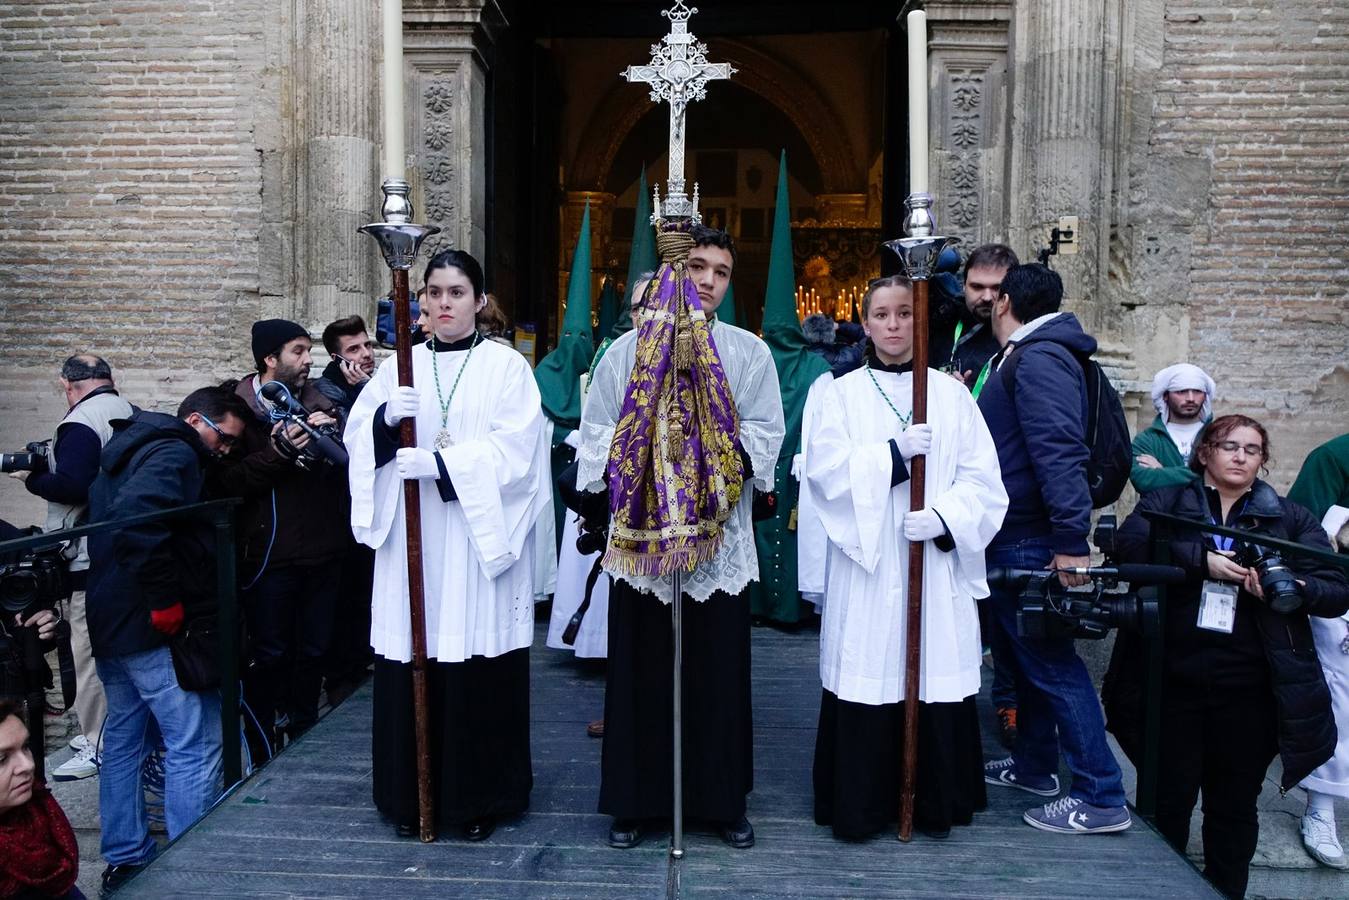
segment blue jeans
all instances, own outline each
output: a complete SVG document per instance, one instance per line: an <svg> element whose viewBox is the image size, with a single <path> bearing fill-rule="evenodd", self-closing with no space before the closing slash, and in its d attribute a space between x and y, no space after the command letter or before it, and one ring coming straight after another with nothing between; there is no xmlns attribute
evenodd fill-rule
<svg viewBox="0 0 1349 900"><path fill-rule="evenodd" d="M998 665L1008 662L1014 676L1018 703L1018 738L1013 754L1017 772L1031 777L1057 774L1060 747L1073 776L1069 795L1100 807L1120 807L1125 801L1121 771L1106 741L1104 719L1093 682L1071 639L1035 639L1017 634L1018 590L993 588L988 601L996 648L999 641L1010 651ZM1043 570L1052 560L1052 550L1042 541L1031 540L989 549L986 554L987 565Z"/></svg>
<svg viewBox="0 0 1349 900"><path fill-rule="evenodd" d="M142 760L154 749L152 722L157 723L165 746L165 818L170 840L184 832L219 797L222 773L222 752L220 695L216 692L187 692L178 685L168 646L131 654L96 658L96 666L108 700L100 781L101 853L110 865L143 864L155 856L156 844L149 834L141 777Z"/></svg>

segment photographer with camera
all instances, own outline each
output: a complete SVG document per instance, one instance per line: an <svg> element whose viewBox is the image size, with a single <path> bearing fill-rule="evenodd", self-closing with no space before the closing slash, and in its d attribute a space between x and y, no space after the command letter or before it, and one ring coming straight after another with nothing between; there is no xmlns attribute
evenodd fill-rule
<svg viewBox="0 0 1349 900"><path fill-rule="evenodd" d="M244 695L263 734L249 733L254 762L264 762L287 736L293 739L315 724L324 665L331 646L345 554L351 542L345 449L340 445L340 410L309 382L311 338L301 325L281 319L257 321L252 327L252 349L258 372L239 381L234 391L252 410L241 447L222 467L213 484L213 495L244 498L239 520L242 544L240 571L250 665L245 678ZM279 716L285 731L276 730Z"/></svg>
<svg viewBox="0 0 1349 900"><path fill-rule="evenodd" d="M44 531L58 531L86 523L89 488L98 472L99 454L112 435L112 421L131 417L134 408L117 394L108 362L93 354L77 354L65 360L59 378L69 409L49 442L29 444L29 454L5 454L0 469L25 480L26 490L48 502ZM89 562L85 540L81 538L66 549L72 591L64 612L70 628L76 683L74 706L81 733L70 743L76 754L52 771L53 781L68 781L96 775L99 763L99 740L107 707L90 648L85 609L85 583Z"/></svg>
<svg viewBox="0 0 1349 900"><path fill-rule="evenodd" d="M990 324L1003 348L994 358L978 402L998 450L1001 478L1011 502L1002 527L986 551L988 568L1053 569L1064 588L1086 584L1087 577L1060 570L1088 566L1090 517L1094 502L1089 471L1096 459L1087 438L1092 410L1088 370L1097 345L1071 313L1060 312L1064 290L1059 276L1042 264L1025 264L1009 269L990 312ZM1017 738L1011 757L985 763L985 781L1052 798L1059 794L1059 747L1074 777L1067 796L1027 811L1023 819L1034 828L1063 833L1110 833L1130 827L1120 768L1106 741L1104 721L1093 682L1070 636L1022 634L1017 626L1021 592L1012 586L989 584L990 641L996 665L1014 672L1018 707ZM1120 450L1127 473L1127 441Z"/></svg>
<svg viewBox="0 0 1349 900"><path fill-rule="evenodd" d="M1333 755L1337 741L1329 692L1319 664L1309 617L1336 617L1349 610L1349 582L1341 569L1310 559L1280 556L1252 542L1176 527L1170 539L1171 563L1187 571L1187 584L1169 591L1163 618L1165 656L1156 826L1181 853L1187 845L1192 810L1202 789L1205 876L1228 897L1243 897L1258 836L1257 800L1265 774L1276 753L1282 758L1281 788L1288 790ZM1229 415L1214 420L1206 430L1192 464L1197 480L1144 493L1137 508L1121 527L1116 544L1124 561L1143 561L1148 557L1151 531L1145 512L1160 511L1198 522L1217 524L1329 550L1327 535L1312 515L1256 476L1271 456L1266 428L1247 416ZM1112 660L1112 671L1122 678L1141 672L1141 661ZM1112 730L1129 730L1131 710L1111 708Z"/></svg>
<svg viewBox="0 0 1349 900"><path fill-rule="evenodd" d="M215 528L203 519L184 518L128 524L92 535L89 540L88 614L93 653L109 700L99 798L102 831L101 852L108 864L102 880L106 891L115 889L154 857L157 845L149 834L142 794L142 765L147 749L147 730L153 717L165 747L164 815L171 840L183 832L218 797L223 762L219 690L189 680L185 663L194 663L195 636L215 615ZM101 458L101 471L90 490L90 518L95 521L123 520L202 501L207 470L242 438L249 409L227 389L215 387L196 390L181 403L175 416L141 410L118 425Z"/></svg>

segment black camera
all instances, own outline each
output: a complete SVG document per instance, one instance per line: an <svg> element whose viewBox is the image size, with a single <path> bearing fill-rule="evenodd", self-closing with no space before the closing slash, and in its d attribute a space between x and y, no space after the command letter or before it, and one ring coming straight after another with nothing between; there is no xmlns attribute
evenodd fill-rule
<svg viewBox="0 0 1349 900"><path fill-rule="evenodd" d="M38 472L48 470L48 453L50 441L40 441L27 443L23 452L7 453L0 453L0 473L8 473L20 471Z"/></svg>
<svg viewBox="0 0 1349 900"><path fill-rule="evenodd" d="M1018 634L1038 639L1068 638L1103 639L1113 627L1141 633L1149 616L1156 618L1155 599L1150 602L1137 592L1106 593L1102 584L1096 583L1090 592L1070 592L1060 586L1056 575L1046 572L1027 579L1021 593L1017 615Z"/></svg>
<svg viewBox="0 0 1349 900"><path fill-rule="evenodd" d="M301 469L313 469L325 464L346 468L349 456L341 443L341 429L336 423L315 426L308 423L310 412L296 400L284 384L278 381L271 381L264 385L261 392L263 398L272 404L271 418L276 421L297 425L311 438L303 448L297 450L285 435L286 428L282 428L277 437L278 449Z"/></svg>
<svg viewBox="0 0 1349 900"><path fill-rule="evenodd" d="M1257 570L1265 601L1275 612L1288 613L1297 609L1302 602L1295 576L1280 555L1273 550L1249 543L1240 542L1235 545L1235 562L1239 565Z"/></svg>
<svg viewBox="0 0 1349 900"><path fill-rule="evenodd" d="M71 596L71 586L68 565L63 546L24 550L17 560L0 565L0 610L12 617L15 613L26 619L42 610L54 608L58 602Z"/></svg>

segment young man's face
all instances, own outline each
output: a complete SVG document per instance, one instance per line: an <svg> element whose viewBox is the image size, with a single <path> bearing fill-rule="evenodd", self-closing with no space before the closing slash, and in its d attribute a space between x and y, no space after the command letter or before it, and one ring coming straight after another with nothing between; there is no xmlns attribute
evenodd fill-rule
<svg viewBox="0 0 1349 900"><path fill-rule="evenodd" d="M968 270L965 277L964 288L965 302L970 312L982 321L989 321L993 304L999 295L999 287L1008 270L1006 267L990 266L975 266Z"/></svg>
<svg viewBox="0 0 1349 900"><path fill-rule="evenodd" d="M312 341L307 337L297 337L288 342L275 354L270 355L263 360L267 365L269 378L283 383L294 392L300 391L306 384L312 364L311 351Z"/></svg>
<svg viewBox="0 0 1349 900"><path fill-rule="evenodd" d="M1204 391L1196 389L1165 392L1164 397L1169 410L1171 421L1186 422L1194 421L1199 415L1202 410L1206 395Z"/></svg>
<svg viewBox="0 0 1349 900"><path fill-rule="evenodd" d="M344 335L338 337L337 356L358 369L366 375L372 374L375 368L374 343L365 331L355 335Z"/></svg>
<svg viewBox="0 0 1349 900"><path fill-rule="evenodd" d="M690 253L686 265L687 271L697 290L704 313L710 316L715 313L720 306L728 289L734 263L730 250L708 245L694 247Z"/></svg>

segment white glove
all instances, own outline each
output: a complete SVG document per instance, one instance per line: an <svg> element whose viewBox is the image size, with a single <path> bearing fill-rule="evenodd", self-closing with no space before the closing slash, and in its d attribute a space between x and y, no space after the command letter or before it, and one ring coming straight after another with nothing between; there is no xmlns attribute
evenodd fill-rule
<svg viewBox="0 0 1349 900"><path fill-rule="evenodd" d="M906 513L903 522L903 534L906 540L913 542L918 542L931 540L939 537L946 533L946 527L937 513L930 509L923 509L918 511Z"/></svg>
<svg viewBox="0 0 1349 900"><path fill-rule="evenodd" d="M402 419L409 418L415 418L419 410L419 393L415 387L405 386L399 386L385 404L384 419L387 425L391 427L397 426Z"/></svg>
<svg viewBox="0 0 1349 900"><path fill-rule="evenodd" d="M437 465L435 454L431 451L420 448L400 448L396 453L395 462L398 471L399 477L405 480L434 479L439 478L439 469Z"/></svg>
<svg viewBox="0 0 1349 900"><path fill-rule="evenodd" d="M927 424L911 425L899 436L895 439L902 458L907 461L911 459L916 455L924 455L929 452L932 441L932 427Z"/></svg>

